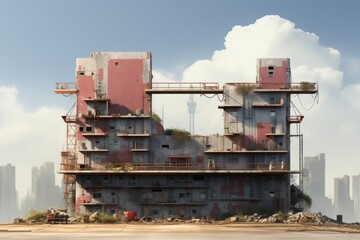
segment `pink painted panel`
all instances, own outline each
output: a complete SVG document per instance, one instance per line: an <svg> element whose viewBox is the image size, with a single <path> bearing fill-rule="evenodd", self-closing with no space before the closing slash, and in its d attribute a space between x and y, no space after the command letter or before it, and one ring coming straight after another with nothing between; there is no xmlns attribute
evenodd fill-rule
<svg viewBox="0 0 360 240"><path fill-rule="evenodd" d="M79 75L76 82L78 90L77 99L77 112L79 115L82 114L87 114L87 103L83 100L89 98L94 98L94 82L92 76ZM81 126L85 126L85 120L81 118L79 118L77 127ZM81 135L83 134L77 133L76 136L79 141L85 140L85 137Z"/></svg>
<svg viewBox="0 0 360 240"><path fill-rule="evenodd" d="M274 66L273 75L274 76L270 77L269 74L268 66L262 67L261 66L259 70L260 78L260 86L264 89L275 89L284 88L288 85L287 82L287 62L288 61L284 60L281 66Z"/></svg>
<svg viewBox="0 0 360 240"><path fill-rule="evenodd" d="M94 97L94 82L92 76L78 76L77 79L77 86L78 90L77 99L78 106L77 104L79 114L87 114L87 105L85 101L83 100L86 99L90 98L93 99Z"/></svg>
<svg viewBox="0 0 360 240"><path fill-rule="evenodd" d="M266 134L271 133L271 123L269 122L265 122L263 123L257 123L257 139L258 143L262 142L263 141L267 141L268 139L266 135Z"/></svg>
<svg viewBox="0 0 360 240"><path fill-rule="evenodd" d="M108 67L108 95L111 100L110 104L109 109L110 114L126 114L135 112L138 108L143 110L145 114L149 114L150 110L150 104L148 100L148 96L145 92L145 89L148 88L148 84L143 82L143 59L113 59L109 60Z"/></svg>

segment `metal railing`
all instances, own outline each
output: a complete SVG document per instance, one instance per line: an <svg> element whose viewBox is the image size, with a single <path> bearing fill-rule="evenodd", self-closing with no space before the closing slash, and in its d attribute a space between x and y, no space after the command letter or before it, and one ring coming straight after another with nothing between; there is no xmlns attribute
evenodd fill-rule
<svg viewBox="0 0 360 240"><path fill-rule="evenodd" d="M76 90L76 83L74 82L57 82L55 86L55 89L58 90Z"/></svg>
<svg viewBox="0 0 360 240"><path fill-rule="evenodd" d="M280 163L216 163L210 162L208 163L190 163L186 164L166 163L113 163L99 164L94 167L89 165L79 164L62 164L60 169L64 171L71 170L106 171L123 171L128 172L135 171L160 171L183 170L195 170L199 171L210 170L232 170L255 171L262 171L285 170L283 171L289 170L288 164Z"/></svg>
<svg viewBox="0 0 360 240"><path fill-rule="evenodd" d="M214 82L153 82L152 84L152 88L150 89L157 90L218 90L220 89L219 84L220 83Z"/></svg>

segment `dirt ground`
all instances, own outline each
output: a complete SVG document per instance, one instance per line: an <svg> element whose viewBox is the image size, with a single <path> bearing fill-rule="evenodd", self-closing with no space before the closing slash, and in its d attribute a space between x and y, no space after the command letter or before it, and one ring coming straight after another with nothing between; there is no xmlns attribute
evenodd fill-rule
<svg viewBox="0 0 360 240"><path fill-rule="evenodd" d="M246 224L242 223L236 224L152 224L138 223L116 224L76 224L71 223L67 224L0 224L0 232L35 232L54 233L59 232L63 233L96 232L168 232L206 232L217 231L215 232L224 231L242 231L267 230L271 229L279 231L299 232L306 231L321 231L349 233L360 233L360 226L349 225L345 224L337 225L311 225L289 224Z"/></svg>

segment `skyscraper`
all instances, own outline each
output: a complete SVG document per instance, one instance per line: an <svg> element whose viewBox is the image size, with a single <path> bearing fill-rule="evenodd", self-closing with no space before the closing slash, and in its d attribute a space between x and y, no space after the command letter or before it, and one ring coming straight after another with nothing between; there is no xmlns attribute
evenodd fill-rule
<svg viewBox="0 0 360 240"><path fill-rule="evenodd" d="M61 192L60 187L55 184L55 179L54 162L45 162L40 168L36 167L32 167L32 173L31 190L22 202L21 207L21 214L26 214L30 209L43 210L53 207L61 207L62 202L63 198Z"/></svg>
<svg viewBox="0 0 360 240"><path fill-rule="evenodd" d="M0 222L3 223L8 223L12 221L14 217L16 217L18 213L17 200L17 194L15 186L15 166L10 165L12 164L8 164L4 166L0 166Z"/></svg>
<svg viewBox="0 0 360 240"><path fill-rule="evenodd" d="M309 195L312 199L312 203L311 210L313 211L325 213L327 215L333 215L331 200L325 196L325 153L321 153L313 157L304 157L304 173L303 180L304 192Z"/></svg>
<svg viewBox="0 0 360 240"><path fill-rule="evenodd" d="M352 176L352 195L354 203L354 221L360 221L360 174L358 175Z"/></svg>
<svg viewBox="0 0 360 240"><path fill-rule="evenodd" d="M335 178L334 181L334 202L335 214L339 215L343 215L343 217L344 221L348 222L352 222L353 220L353 212L354 208L353 206L353 202L350 198L350 180L349 176L346 175L341 178Z"/></svg>

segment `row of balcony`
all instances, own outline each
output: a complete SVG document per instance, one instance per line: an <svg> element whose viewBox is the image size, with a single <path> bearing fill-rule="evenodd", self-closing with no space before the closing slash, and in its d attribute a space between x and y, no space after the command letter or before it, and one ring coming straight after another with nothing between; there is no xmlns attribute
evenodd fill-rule
<svg viewBox="0 0 360 240"><path fill-rule="evenodd" d="M101 172L105 171L120 172L155 171L172 171L176 170L191 171L191 170L198 171L205 171L210 170L215 171L219 170L223 170L252 171L289 171L289 166L283 162L279 163L222 163L220 164L213 161L209 161L208 163L143 163L109 163L98 165L95 167L85 164L61 164L61 171L90 171Z"/></svg>

